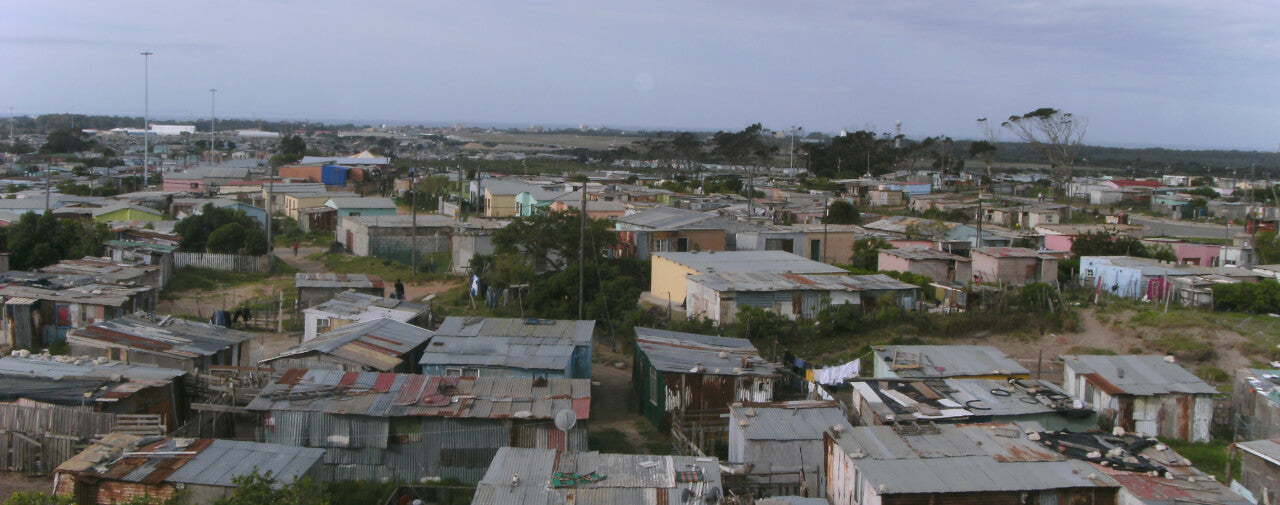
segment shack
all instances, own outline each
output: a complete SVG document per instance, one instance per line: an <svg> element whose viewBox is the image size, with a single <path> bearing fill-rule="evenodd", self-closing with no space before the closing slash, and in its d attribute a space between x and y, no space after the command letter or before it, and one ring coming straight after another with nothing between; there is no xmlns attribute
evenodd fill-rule
<svg viewBox="0 0 1280 505"><path fill-rule="evenodd" d="M49 274L34 274L22 272L7 272L0 283L8 283L0 288L0 299L4 300L3 322L7 343L11 347L31 349L43 348L65 340L68 331L138 311L150 312L156 305L156 290L150 287L123 287L92 283L84 279L69 279ZM24 276L20 280L11 274Z"/></svg>
<svg viewBox="0 0 1280 505"><path fill-rule="evenodd" d="M1019 426L1011 424L966 425L962 426L924 424L897 428L889 426L862 426L846 429L833 427L824 433L824 468L827 496L831 503L901 505L927 504L946 505L976 504L1005 505L1035 504L1116 505L1119 484L1088 463L1066 457L1030 439Z"/></svg>
<svg viewBox="0 0 1280 505"><path fill-rule="evenodd" d="M994 347L974 345L889 345L873 347L873 378L957 378L1030 379L1030 371Z"/></svg>
<svg viewBox="0 0 1280 505"><path fill-rule="evenodd" d="M779 376L778 365L765 361L749 340L669 331L637 327L632 381L640 411L658 429L669 427L674 416L688 416L723 426L727 421L720 415L727 413L730 405L736 402L771 402L774 398L774 385Z"/></svg>
<svg viewBox="0 0 1280 505"><path fill-rule="evenodd" d="M572 320L457 317L449 317L440 325L421 359L422 373L429 375L454 376L509 376L556 377L590 379L592 371L592 345L595 320L576 321Z"/></svg>
<svg viewBox="0 0 1280 505"><path fill-rule="evenodd" d="M112 505L129 501L144 495L163 500L180 493L184 498L182 502L191 505L210 505L233 494L238 486L235 479L257 473L267 473L279 483L283 484L306 478L314 479L324 455L323 449L229 440L164 438L160 440L113 432L56 468L54 475L54 495L74 498L76 505Z"/></svg>
<svg viewBox="0 0 1280 505"><path fill-rule="evenodd" d="M646 504L718 504L725 497L721 483L721 473L716 459L681 456L656 456L591 452L574 453L545 449L507 448L498 450L476 489L471 505L546 504L606 505Z"/></svg>
<svg viewBox="0 0 1280 505"><path fill-rule="evenodd" d="M339 292L332 299L303 311L304 321L303 341L314 339L318 335L347 325L386 318L423 327L430 326L430 306L357 292Z"/></svg>
<svg viewBox="0 0 1280 505"><path fill-rule="evenodd" d="M278 355L261 361L262 365L282 369L303 368L317 370L334 370L348 372L387 372L410 373L415 371L423 350L433 333L429 330L389 318L382 318L339 327L284 351Z"/></svg>
<svg viewBox="0 0 1280 505"><path fill-rule="evenodd" d="M862 425L888 425L907 422L964 423L1033 423L1050 430L1086 431L1098 428L1096 413L1071 399L1065 391L1049 382L1026 379L963 379L867 379L853 382L850 401L851 410Z"/></svg>
<svg viewBox="0 0 1280 505"><path fill-rule="evenodd" d="M385 284L379 276L370 274L299 273L297 273L295 277L298 307L303 309L311 307L330 300L337 294L348 290L379 297L386 297Z"/></svg>
<svg viewBox="0 0 1280 505"><path fill-rule="evenodd" d="M579 379L543 379L504 377L449 378L407 374L293 369L264 388L246 409L263 414L260 435L266 442L327 449L319 480L379 480L387 478L413 482L427 477L454 478L466 483L479 482L500 447L520 447L584 451L587 446L587 428L591 402L590 381ZM568 416L571 411L578 421L568 432L557 429L552 420L557 415Z"/></svg>
<svg viewBox="0 0 1280 505"><path fill-rule="evenodd" d="M1217 390L1175 363L1172 357L1149 356L1064 355L1064 385L1073 398L1087 403L1097 410L1102 427L1116 426L1151 436L1171 437L1196 442L1209 441L1213 414L1213 396L1217 394Z"/></svg>
<svg viewBox="0 0 1280 505"><path fill-rule="evenodd" d="M1075 460L1087 462L1094 467L1096 472L1116 481L1120 486L1117 503L1125 505L1251 505L1252 502L1192 465L1190 461L1165 445L1158 443L1143 435L1131 433L1113 433L1049 431L1032 434L1046 447Z"/></svg>
<svg viewBox="0 0 1280 505"><path fill-rule="evenodd" d="M190 371L208 371L211 365L238 366L249 361L250 346L245 344L256 336L250 333L195 321L139 313L92 324L84 328L68 331L66 340L71 354L106 358L127 363L147 365Z"/></svg>
<svg viewBox="0 0 1280 505"><path fill-rule="evenodd" d="M0 470L34 473L46 472L76 454L85 444L109 432L117 431L148 435L159 435L187 420L187 399L182 383L183 371L124 364L103 359L88 360L46 356L31 357L24 351L17 351L15 356L0 358L0 455Z"/></svg>
<svg viewBox="0 0 1280 505"><path fill-rule="evenodd" d="M833 401L794 401L773 403L741 403L730 406L729 419L728 466L736 474L743 474L749 483L791 487L795 493L807 492L810 496L825 497L825 491L821 483L823 468L823 432L837 425L847 430L852 428L844 413Z"/></svg>
<svg viewBox="0 0 1280 505"><path fill-rule="evenodd" d="M1231 400L1231 419L1241 439L1254 440L1280 437L1280 370L1240 369L1236 373Z"/></svg>
<svg viewBox="0 0 1280 505"><path fill-rule="evenodd" d="M1241 456L1241 473L1238 482L1233 482L1233 489L1237 485L1250 493L1257 503L1277 503L1280 498L1280 441L1273 439L1260 439L1233 444Z"/></svg>
<svg viewBox="0 0 1280 505"><path fill-rule="evenodd" d="M757 308L793 319L812 319L828 307L840 305L857 305L866 310L875 310L882 298L888 298L894 306L907 310L915 310L919 288L883 274L863 275L808 275L781 273L730 272L686 276L686 304L688 316L710 319L718 324L735 322L740 310L746 308Z"/></svg>

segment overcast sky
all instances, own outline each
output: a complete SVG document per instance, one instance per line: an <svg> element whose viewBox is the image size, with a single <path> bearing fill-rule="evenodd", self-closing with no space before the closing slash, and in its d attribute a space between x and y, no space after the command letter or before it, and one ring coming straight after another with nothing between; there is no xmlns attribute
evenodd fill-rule
<svg viewBox="0 0 1280 505"><path fill-rule="evenodd" d="M333 120L496 123L730 130L760 121L768 128L831 131L872 127L884 133L900 120L909 136L979 137L976 118L1004 119L1045 105L1089 118L1087 142L1107 145L1278 149L1280 116L1280 10L1274 2L1084 1L703 1L362 2L321 0L289 1L144 2L14 1L0 8L0 112L142 115L144 62L139 52L150 49L150 103L153 117L208 117L211 88L217 88L218 116Z"/></svg>

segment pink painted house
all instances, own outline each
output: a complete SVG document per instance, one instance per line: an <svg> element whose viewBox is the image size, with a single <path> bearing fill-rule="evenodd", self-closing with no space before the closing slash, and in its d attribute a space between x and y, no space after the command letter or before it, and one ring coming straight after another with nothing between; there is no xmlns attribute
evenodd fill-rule
<svg viewBox="0 0 1280 505"><path fill-rule="evenodd" d="M1003 284L1022 285L1034 282L1052 282L1057 279L1059 258L1029 249L1010 247L988 247L971 250L972 271L975 282L986 284Z"/></svg>
<svg viewBox="0 0 1280 505"><path fill-rule="evenodd" d="M1177 264L1193 265L1211 267L1220 266L1221 246L1190 243L1177 239L1155 238L1141 240L1145 244L1151 248L1166 246L1172 249L1177 259Z"/></svg>

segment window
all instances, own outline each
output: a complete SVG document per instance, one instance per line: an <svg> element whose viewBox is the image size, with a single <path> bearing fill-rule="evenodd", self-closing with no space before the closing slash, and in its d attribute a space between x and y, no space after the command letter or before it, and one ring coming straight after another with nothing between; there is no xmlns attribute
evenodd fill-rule
<svg viewBox="0 0 1280 505"><path fill-rule="evenodd" d="M658 376L656 368L649 368L649 393L650 391L649 400L652 405L658 405L659 385Z"/></svg>
<svg viewBox="0 0 1280 505"><path fill-rule="evenodd" d="M652 252L666 252L670 251L670 243L669 239L655 239L653 243L653 248Z"/></svg>
<svg viewBox="0 0 1280 505"><path fill-rule="evenodd" d="M676 239L676 252L689 252L689 239L682 237Z"/></svg>
<svg viewBox="0 0 1280 505"><path fill-rule="evenodd" d="M403 444L421 442L422 420L417 417L394 417L390 419L389 430L389 443L398 444Z"/></svg>
<svg viewBox="0 0 1280 505"><path fill-rule="evenodd" d="M478 377L478 373L479 369L475 368L459 367L449 367L445 369L445 377Z"/></svg>
<svg viewBox="0 0 1280 505"><path fill-rule="evenodd" d="M462 377L462 368L456 367L450 367L445 369L445 377Z"/></svg>
<svg viewBox="0 0 1280 505"><path fill-rule="evenodd" d="M317 334L327 332L331 327L331 320L328 318L318 318L316 324Z"/></svg>

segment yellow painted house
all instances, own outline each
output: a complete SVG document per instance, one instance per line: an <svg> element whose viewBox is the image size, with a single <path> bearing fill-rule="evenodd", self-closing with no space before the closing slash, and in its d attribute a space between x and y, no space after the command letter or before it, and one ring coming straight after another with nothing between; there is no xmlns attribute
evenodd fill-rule
<svg viewBox="0 0 1280 505"><path fill-rule="evenodd" d="M164 219L164 215L160 211L136 205L122 203L118 203L102 207L93 211L92 216L94 221L104 223L115 221L159 221Z"/></svg>
<svg viewBox="0 0 1280 505"><path fill-rule="evenodd" d="M288 194L284 196L285 214L290 217L296 220L300 220L300 210L324 206L330 199L336 197L358 197L358 194L346 192L320 192L318 193L308 193Z"/></svg>

